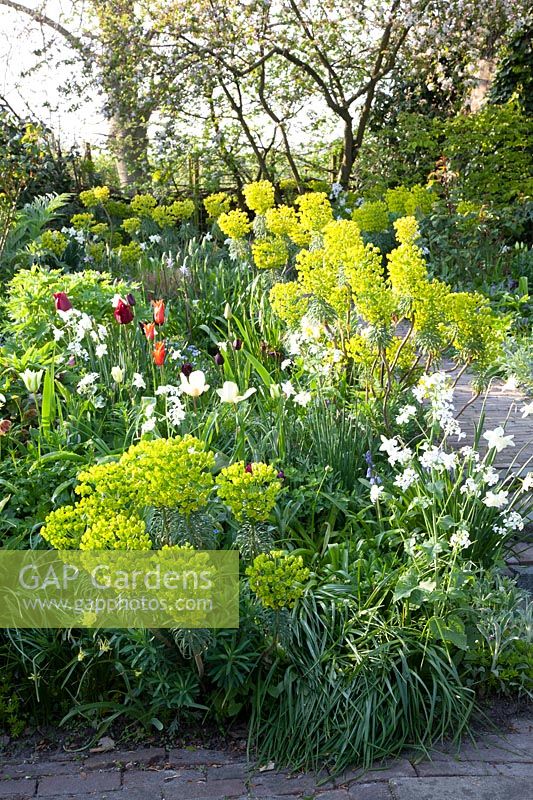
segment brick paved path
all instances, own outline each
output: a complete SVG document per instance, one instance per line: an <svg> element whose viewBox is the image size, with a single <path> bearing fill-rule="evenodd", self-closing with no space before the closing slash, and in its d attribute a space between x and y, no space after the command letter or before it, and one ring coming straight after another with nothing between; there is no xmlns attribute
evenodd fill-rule
<svg viewBox="0 0 533 800"><path fill-rule="evenodd" d="M22 762L16 758L0 761L0 799L5 800L28 800L33 797L63 800L244 800L293 800L297 798L315 798L319 800L533 800L533 713L528 715L511 721L507 735L484 734L474 743L465 743L458 753L444 747L432 753L432 760L409 756L364 773L349 772L333 780L308 774L292 775L274 770L258 772L249 768L243 757L230 752L196 749L166 750L162 748L150 748L131 751L115 751L102 755L76 756L61 752Z"/></svg>

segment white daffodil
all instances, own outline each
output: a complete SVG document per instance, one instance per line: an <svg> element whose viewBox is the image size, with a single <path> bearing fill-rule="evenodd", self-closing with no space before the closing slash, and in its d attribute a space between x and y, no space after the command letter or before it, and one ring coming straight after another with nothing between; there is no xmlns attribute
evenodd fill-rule
<svg viewBox="0 0 533 800"><path fill-rule="evenodd" d="M188 377L180 372L181 388L184 393L194 398L198 398L211 387L205 382L205 373L201 370L194 370Z"/></svg>
<svg viewBox="0 0 533 800"><path fill-rule="evenodd" d="M378 502L380 497L384 493L384 488L375 484L373 484L370 489L370 498L371 502L376 503Z"/></svg>
<svg viewBox="0 0 533 800"><path fill-rule="evenodd" d="M134 373L132 381L132 384L134 388L142 389L146 389L146 384L144 379L142 375L139 373Z"/></svg>
<svg viewBox="0 0 533 800"><path fill-rule="evenodd" d="M256 392L256 388L248 388L241 396L239 393L239 388L237 384L230 381L226 381L221 389L217 389L216 391L222 402L236 404L246 399Z"/></svg>
<svg viewBox="0 0 533 800"><path fill-rule="evenodd" d="M111 368L111 375L115 383L119 384L123 382L124 378L124 371L120 366L115 366Z"/></svg>
<svg viewBox="0 0 533 800"><path fill-rule="evenodd" d="M6 398L4 394L0 393L0 408L6 404Z"/></svg>
<svg viewBox="0 0 533 800"><path fill-rule="evenodd" d="M23 372L19 374L26 388L30 393L34 394L38 391L42 381L44 373L44 370L33 371L28 368Z"/></svg>
<svg viewBox="0 0 533 800"><path fill-rule="evenodd" d="M396 418L396 422L399 426L407 423L416 415L417 411L416 406L409 404L402 408L400 412Z"/></svg>
<svg viewBox="0 0 533 800"><path fill-rule="evenodd" d="M451 535L450 540L450 544L453 549L460 550L465 549L472 544L469 534L469 532L466 528L462 528L457 531Z"/></svg>
<svg viewBox="0 0 533 800"><path fill-rule="evenodd" d="M527 404L524 404L520 410L521 412L522 418L525 418L532 414L533 414L533 402L531 402Z"/></svg>
<svg viewBox="0 0 533 800"><path fill-rule="evenodd" d="M108 353L108 349L107 344L104 343L100 343L96 345L95 350L95 354L97 358L101 358Z"/></svg>
<svg viewBox="0 0 533 800"><path fill-rule="evenodd" d="M287 399L296 394L296 391L293 386L290 380L285 382L281 383L281 389L284 395Z"/></svg>
<svg viewBox="0 0 533 800"><path fill-rule="evenodd" d="M406 491L412 484L418 480L418 473L412 468L407 468L402 474L397 476L394 481L394 485L398 486L402 491Z"/></svg>
<svg viewBox="0 0 533 800"><path fill-rule="evenodd" d="M483 433L483 437L488 443L489 449L495 449L498 453L509 446L514 446L514 435L506 436L504 429L501 425L492 430L486 431Z"/></svg>
<svg viewBox="0 0 533 800"><path fill-rule="evenodd" d="M508 491L503 490L495 493L491 491L488 491L483 499L483 503L488 507L495 508L501 508L507 504L508 500Z"/></svg>
<svg viewBox="0 0 533 800"><path fill-rule="evenodd" d="M524 478L522 484L521 491L524 492L530 491L533 487L533 471L529 471Z"/></svg>
<svg viewBox="0 0 533 800"><path fill-rule="evenodd" d="M311 393L307 391L303 391L294 395L293 399L294 403L295 403L305 408L309 403L311 401L312 397Z"/></svg>

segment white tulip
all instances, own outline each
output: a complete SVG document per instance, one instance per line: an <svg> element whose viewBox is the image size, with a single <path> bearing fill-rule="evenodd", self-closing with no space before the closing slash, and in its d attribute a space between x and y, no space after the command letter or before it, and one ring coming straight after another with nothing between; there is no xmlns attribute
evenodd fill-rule
<svg viewBox="0 0 533 800"><path fill-rule="evenodd" d="M27 369L19 375L21 377L28 392L35 394L39 389L44 374L44 370L34 371Z"/></svg>
<svg viewBox="0 0 533 800"><path fill-rule="evenodd" d="M222 388L216 390L222 402L236 404L246 399L256 392L256 388L248 388L241 396L239 393L239 389L237 384L230 381L225 381Z"/></svg>
<svg viewBox="0 0 533 800"><path fill-rule="evenodd" d="M114 366L111 370L111 375L115 383L119 384L123 382L124 378L124 373L123 369L118 366Z"/></svg>
<svg viewBox="0 0 533 800"><path fill-rule="evenodd" d="M210 387L205 381L205 375L203 371L199 370L194 370L188 377L181 373L180 374L182 392L194 398L198 397L208 390Z"/></svg>

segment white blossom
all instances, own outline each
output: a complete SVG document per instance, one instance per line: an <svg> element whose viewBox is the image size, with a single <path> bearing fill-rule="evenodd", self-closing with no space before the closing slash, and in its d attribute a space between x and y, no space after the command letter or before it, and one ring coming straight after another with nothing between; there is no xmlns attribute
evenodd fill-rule
<svg viewBox="0 0 533 800"><path fill-rule="evenodd" d="M394 481L394 485L398 486L402 491L406 491L410 486L418 480L418 473L412 468L406 468L402 474L398 475Z"/></svg>
<svg viewBox="0 0 533 800"><path fill-rule="evenodd" d="M524 404L520 410L521 410L521 412L522 418L525 418L532 414L533 414L533 401L526 404Z"/></svg>
<svg viewBox="0 0 533 800"><path fill-rule="evenodd" d="M181 388L184 393L194 398L198 398L211 387L205 382L205 373L201 370L194 370L188 377L181 373L180 372Z"/></svg>
<svg viewBox="0 0 533 800"><path fill-rule="evenodd" d="M461 550L469 547L472 543L470 538L468 529L464 528L460 528L450 536L450 544L453 549Z"/></svg>
<svg viewBox="0 0 533 800"><path fill-rule="evenodd" d="M144 389L146 388L146 384L144 379L142 375L141 374L136 372L133 376L132 383L133 388Z"/></svg>
<svg viewBox="0 0 533 800"><path fill-rule="evenodd" d="M311 393L307 391L303 391L294 395L293 399L294 403L295 403L305 408L309 403L311 401L312 397Z"/></svg>
<svg viewBox="0 0 533 800"><path fill-rule="evenodd" d="M384 488L375 484L373 484L370 489L370 498L371 502L376 503L378 502L380 497L384 493Z"/></svg>
<svg viewBox="0 0 533 800"><path fill-rule="evenodd" d="M483 433L483 438L487 440L489 449L495 449L498 453L509 446L514 446L514 435L506 436L504 429L501 425L492 430L488 430Z"/></svg>
<svg viewBox="0 0 533 800"><path fill-rule="evenodd" d="M402 408L396 418L396 422L399 426L407 423L416 415L417 411L415 406L409 404Z"/></svg>
<svg viewBox="0 0 533 800"><path fill-rule="evenodd" d="M221 402L236 404L246 399L256 392L256 389L252 387L244 391L242 395L239 392L239 388L237 384L230 381L226 381L221 389L217 389L216 391L220 398Z"/></svg>
<svg viewBox="0 0 533 800"><path fill-rule="evenodd" d="M488 507L495 508L500 508L506 505L508 501L508 491L502 490L502 491L495 493L491 491L488 491L483 499L483 503Z"/></svg>
<svg viewBox="0 0 533 800"><path fill-rule="evenodd" d="M115 383L119 384L123 382L124 378L124 370L119 366L113 366L111 369L111 375Z"/></svg>

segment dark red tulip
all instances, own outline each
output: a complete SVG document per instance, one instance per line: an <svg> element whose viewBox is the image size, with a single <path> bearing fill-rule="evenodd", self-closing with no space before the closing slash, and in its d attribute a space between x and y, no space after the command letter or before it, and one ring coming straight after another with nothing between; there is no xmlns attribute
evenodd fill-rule
<svg viewBox="0 0 533 800"><path fill-rule="evenodd" d="M253 470L252 465L251 463L247 463L245 467L245 472L251 474L253 474Z"/></svg>
<svg viewBox="0 0 533 800"><path fill-rule="evenodd" d="M192 372L194 371L194 367L189 363L182 364L181 371L185 377L189 377Z"/></svg>
<svg viewBox="0 0 533 800"><path fill-rule="evenodd" d="M73 307L71 302L65 292L57 292L53 294L55 305L56 310L65 312L69 310Z"/></svg>
<svg viewBox="0 0 533 800"><path fill-rule="evenodd" d="M214 361L216 365L221 366L224 364L224 359L223 355L219 352L217 352L214 357Z"/></svg>
<svg viewBox="0 0 533 800"><path fill-rule="evenodd" d="M126 296L126 300L128 304L132 307L134 307L136 303L134 296L130 293L129 292Z"/></svg>
<svg viewBox="0 0 533 800"><path fill-rule="evenodd" d="M116 321L120 324L128 324L132 322L134 317L134 314L131 306L120 297L114 309L114 314Z"/></svg>
<svg viewBox="0 0 533 800"><path fill-rule="evenodd" d="M243 348L243 344L242 340L238 339L235 339L233 343L233 349L237 351Z"/></svg>

